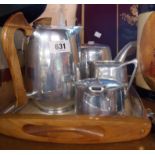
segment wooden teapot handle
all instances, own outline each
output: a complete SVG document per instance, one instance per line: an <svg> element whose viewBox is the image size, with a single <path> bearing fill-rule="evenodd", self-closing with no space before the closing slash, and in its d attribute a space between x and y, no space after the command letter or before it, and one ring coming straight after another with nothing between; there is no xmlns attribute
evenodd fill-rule
<svg viewBox="0 0 155 155"><path fill-rule="evenodd" d="M2 47L8 63L12 78L13 82L14 89L16 98L16 105L17 107L25 105L27 103L28 99L26 95L26 89L25 91L23 80L19 62L16 47L15 49L14 36L15 32L19 29L23 30L26 36L30 36L32 33L32 28L26 20L22 12L19 12L14 14L10 17L8 19L5 23L2 29L1 35L2 39Z"/></svg>

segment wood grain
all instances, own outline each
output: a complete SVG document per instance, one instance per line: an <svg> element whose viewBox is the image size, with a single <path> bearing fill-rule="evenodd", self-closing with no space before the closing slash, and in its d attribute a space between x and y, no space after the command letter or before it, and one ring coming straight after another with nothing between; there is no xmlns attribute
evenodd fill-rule
<svg viewBox="0 0 155 155"><path fill-rule="evenodd" d="M154 64L155 64L155 30L154 25L155 27L155 13L151 13L144 25L141 36L139 46L139 65L141 73L144 79L144 80L152 90L155 90L155 77L154 75L155 73L151 72L155 69L152 68L155 68ZM139 79L139 82L141 82L141 86L145 88L145 86L144 82Z"/></svg>
<svg viewBox="0 0 155 155"><path fill-rule="evenodd" d="M110 116L106 117L100 116L93 116L80 115L56 116L34 115L4 115L0 117L1 126L0 127L0 133L10 136L18 138L30 140L34 141L49 142L59 143L82 144L107 143L114 142L129 141L142 138L146 136L150 132L151 124L149 120L145 118L128 117L118 116Z"/></svg>
<svg viewBox="0 0 155 155"><path fill-rule="evenodd" d="M8 81L6 82L2 82L2 85L0 87L0 112L4 111L4 109L8 108L8 106L13 104L15 101L15 96L14 94L12 81Z"/></svg>
<svg viewBox="0 0 155 155"><path fill-rule="evenodd" d="M13 84L16 98L16 106L22 106L27 103L27 98L26 93L23 82L22 75L16 49L14 43L14 33L19 29L24 30L26 36L30 36L32 33L32 28L27 22L24 16L21 12L19 12L17 13L12 15L5 23L2 29L1 38L2 36L2 44L3 50L7 60L11 74L13 80Z"/></svg>
<svg viewBox="0 0 155 155"><path fill-rule="evenodd" d="M25 149L30 150L53 150L76 150L122 150L120 149L127 150L139 150L137 149L145 150L149 149L150 151L151 149L154 150L155 148L155 132L151 131L153 132L148 133L150 134L144 138L137 140L130 141L126 142L117 142L110 144L112 143L104 143L98 144L100 143L94 144L68 144L45 142L37 142L28 140L24 140L17 138L12 137L0 134L0 141L1 141L0 145L0 149L7 150L11 149L12 150L27 150ZM155 112L155 102L153 101L146 100L142 99L142 100L144 104L145 108L152 108L153 112Z"/></svg>

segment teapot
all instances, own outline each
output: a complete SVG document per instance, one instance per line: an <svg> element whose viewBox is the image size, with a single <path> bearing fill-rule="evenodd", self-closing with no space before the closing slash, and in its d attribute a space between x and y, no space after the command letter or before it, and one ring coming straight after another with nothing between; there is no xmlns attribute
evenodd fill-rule
<svg viewBox="0 0 155 155"><path fill-rule="evenodd" d="M88 44L81 45L79 52L79 60L80 64L79 62L80 75L80 79L84 79L89 78L91 73L90 64L91 62L99 60L108 60L112 59L111 56L111 51L109 46L101 44L99 44L92 42L88 42Z"/></svg>
<svg viewBox="0 0 155 155"><path fill-rule="evenodd" d="M78 61L78 49L80 44L76 38L80 31L80 27L76 26L71 27L61 26L48 26L52 19L46 18L35 22L34 27L30 26L21 12L12 15L6 22L3 27L2 32L2 47L8 63L13 81L14 89L16 97L16 106L21 107L28 103L29 98L33 99L37 106L42 110L47 112L49 111L55 114L61 113L66 110L72 109L75 103L71 102L74 96L74 83L76 78L75 75L75 67ZM25 64L25 74L23 78L21 72L18 58L16 49L14 43L14 34L17 29L24 30L25 35L27 36L26 40L23 45L24 56Z"/></svg>
<svg viewBox="0 0 155 155"><path fill-rule="evenodd" d="M90 78L94 77L93 68L93 63L96 61L108 61L106 60L112 61L111 52L110 47L109 46L95 43L90 43L92 44L86 44L81 46L79 52L79 62L78 66L80 74L79 77L79 79L83 79ZM118 53L114 59L113 61L122 62L124 62L126 58L126 57L132 49L136 49L136 41L132 41L128 43L118 52Z"/></svg>

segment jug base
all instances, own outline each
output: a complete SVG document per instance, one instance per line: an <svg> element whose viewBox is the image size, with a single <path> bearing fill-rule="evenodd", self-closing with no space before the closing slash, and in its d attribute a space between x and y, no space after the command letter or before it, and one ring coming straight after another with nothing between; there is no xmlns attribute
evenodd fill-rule
<svg viewBox="0 0 155 155"><path fill-rule="evenodd" d="M35 99L34 98L34 103L41 111L51 114L61 114L71 111L73 111L74 107L74 103L73 99L62 99L64 98L54 99L55 98L48 100L48 98L41 97L43 98Z"/></svg>

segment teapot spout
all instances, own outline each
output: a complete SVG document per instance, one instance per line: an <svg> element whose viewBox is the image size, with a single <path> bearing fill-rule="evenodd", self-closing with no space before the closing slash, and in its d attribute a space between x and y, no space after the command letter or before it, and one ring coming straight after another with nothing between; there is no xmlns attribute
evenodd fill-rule
<svg viewBox="0 0 155 155"><path fill-rule="evenodd" d="M136 41L132 41L128 43L120 50L120 51L114 59L115 61L124 62L126 58L126 56L127 56L129 51L134 48L135 50L137 47L137 42Z"/></svg>

